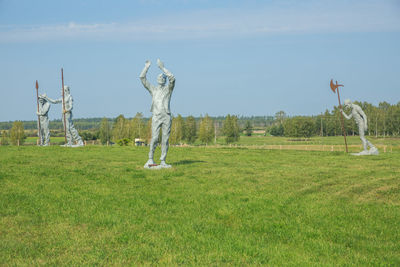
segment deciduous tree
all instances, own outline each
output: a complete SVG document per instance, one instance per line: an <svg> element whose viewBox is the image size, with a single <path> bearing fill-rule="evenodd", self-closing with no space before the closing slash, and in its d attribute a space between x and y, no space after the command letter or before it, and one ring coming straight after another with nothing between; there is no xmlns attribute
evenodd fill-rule
<svg viewBox="0 0 400 267"><path fill-rule="evenodd" d="M14 145L22 145L24 142L26 138L24 131L24 127L22 121L15 121L10 131L10 135L11 143Z"/></svg>

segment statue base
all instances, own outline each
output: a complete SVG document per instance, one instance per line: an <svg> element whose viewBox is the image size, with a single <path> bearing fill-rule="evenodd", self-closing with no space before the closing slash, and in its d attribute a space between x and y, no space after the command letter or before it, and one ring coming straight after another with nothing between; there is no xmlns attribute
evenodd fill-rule
<svg viewBox="0 0 400 267"><path fill-rule="evenodd" d="M145 169L158 169L171 168L172 166L167 164L164 162L163 162L160 164L155 164L153 160L149 160L144 166Z"/></svg>
<svg viewBox="0 0 400 267"><path fill-rule="evenodd" d="M370 148L369 150L365 150L358 153L351 153L351 155L356 156L374 155L379 155L379 152L377 148L375 147Z"/></svg>
<svg viewBox="0 0 400 267"><path fill-rule="evenodd" d="M152 164L150 165L145 165L144 168L146 169L150 169L154 170L163 169L171 168L173 166L169 165L164 165Z"/></svg>
<svg viewBox="0 0 400 267"><path fill-rule="evenodd" d="M79 144L71 145L65 144L63 145L59 145L62 147L82 147L85 145Z"/></svg>

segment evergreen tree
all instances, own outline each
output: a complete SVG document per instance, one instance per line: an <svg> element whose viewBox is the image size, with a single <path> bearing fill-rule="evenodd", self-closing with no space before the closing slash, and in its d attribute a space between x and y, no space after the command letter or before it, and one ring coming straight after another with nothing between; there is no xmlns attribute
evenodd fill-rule
<svg viewBox="0 0 400 267"><path fill-rule="evenodd" d="M109 122L107 118L103 118L101 122L100 131L100 139L102 144L105 144L111 140L111 128Z"/></svg>
<svg viewBox="0 0 400 267"><path fill-rule="evenodd" d="M197 130L195 118L192 116L190 116L186 118L185 123L185 140L189 143L194 143L197 138Z"/></svg>
<svg viewBox="0 0 400 267"><path fill-rule="evenodd" d="M210 143L213 139L215 134L215 130L213 121L206 113L206 116L201 120L199 130L199 138L201 142L206 144Z"/></svg>
<svg viewBox="0 0 400 267"><path fill-rule="evenodd" d="M26 138L24 131L24 127L22 121L15 121L10 131L10 135L11 143L14 145L22 145L24 142Z"/></svg>

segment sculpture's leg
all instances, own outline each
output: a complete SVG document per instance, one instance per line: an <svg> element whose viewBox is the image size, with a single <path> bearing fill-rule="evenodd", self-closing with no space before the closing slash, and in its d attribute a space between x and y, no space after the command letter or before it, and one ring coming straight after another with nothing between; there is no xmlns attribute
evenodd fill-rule
<svg viewBox="0 0 400 267"><path fill-rule="evenodd" d="M78 132L75 128L72 119L72 113L70 112L68 112L67 120L67 134L68 144L70 145L74 144L73 143L74 140L76 142L78 146L83 146L83 142Z"/></svg>
<svg viewBox="0 0 400 267"><path fill-rule="evenodd" d="M153 160L155 148L156 148L158 141L159 134L162 123L162 121L160 117L158 116L153 116L152 119L152 136L150 144L149 156L149 160Z"/></svg>
<svg viewBox="0 0 400 267"><path fill-rule="evenodd" d="M170 115L166 115L163 117L162 132L162 136L161 153L161 157L160 159L162 163L165 162L166 159L169 146L169 138L171 130L171 124L172 120Z"/></svg>
<svg viewBox="0 0 400 267"><path fill-rule="evenodd" d="M65 117L66 125L65 130L66 128L66 134L67 142L66 146L72 146L72 138L70 130L71 122L71 118L69 117L71 117L69 112L67 112L66 114L65 112Z"/></svg>
<svg viewBox="0 0 400 267"><path fill-rule="evenodd" d="M365 127L359 126L359 136L362 142L364 152L365 151L367 151L367 141L365 137L364 128Z"/></svg>
<svg viewBox="0 0 400 267"><path fill-rule="evenodd" d="M78 145L83 146L83 142L81 137L80 136L78 132L75 128L71 120L70 131L70 136L71 134L73 141L74 139L77 144Z"/></svg>
<svg viewBox="0 0 400 267"><path fill-rule="evenodd" d="M367 146L370 148L375 148L375 146L367 139L366 138Z"/></svg>
<svg viewBox="0 0 400 267"><path fill-rule="evenodd" d="M43 126L42 136L43 142L42 140L44 146L48 146L50 142L50 135L49 126L49 122L48 118L44 118L41 122L42 128Z"/></svg>

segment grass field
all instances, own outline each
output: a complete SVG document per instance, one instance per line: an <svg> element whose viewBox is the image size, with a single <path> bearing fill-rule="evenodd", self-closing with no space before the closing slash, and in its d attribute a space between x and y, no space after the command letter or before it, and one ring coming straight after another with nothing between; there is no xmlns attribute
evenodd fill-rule
<svg viewBox="0 0 400 267"><path fill-rule="evenodd" d="M398 150L372 157L355 157L339 152L252 149L244 147L170 147L168 162L173 165L173 169L156 171L142 169L147 157L148 147L114 147L91 146L76 148L22 146L2 146L0 153L0 265L152 265L313 265L322 266L355 265L362 266L371 265L400 266L400 154Z"/></svg>

